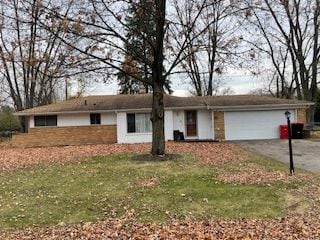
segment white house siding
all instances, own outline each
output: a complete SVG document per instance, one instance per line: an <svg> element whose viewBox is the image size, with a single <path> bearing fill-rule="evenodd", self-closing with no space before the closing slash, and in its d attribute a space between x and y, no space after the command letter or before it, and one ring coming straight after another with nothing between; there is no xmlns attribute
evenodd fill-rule
<svg viewBox="0 0 320 240"><path fill-rule="evenodd" d="M185 133L185 114L184 110L174 110L173 113L173 130L179 130L181 132Z"/></svg>
<svg viewBox="0 0 320 240"><path fill-rule="evenodd" d="M117 115L117 137L118 143L138 143L151 142L152 140L152 132L144 133L127 133L127 121L126 112L118 112ZM169 111L165 111L165 139L168 140L173 140L173 120L172 111L167 110Z"/></svg>
<svg viewBox="0 0 320 240"><path fill-rule="evenodd" d="M167 111L165 111L165 120L164 118L165 126L165 139L168 140L173 140L173 129L174 131L173 124L174 124L173 121L173 111L169 110Z"/></svg>
<svg viewBox="0 0 320 240"><path fill-rule="evenodd" d="M57 126L59 127L78 126L89 126L90 124L90 114L86 114L88 113L84 114L74 114L58 115L57 118Z"/></svg>
<svg viewBox="0 0 320 240"><path fill-rule="evenodd" d="M34 116L30 116L29 119L29 128L34 128L35 127L34 124Z"/></svg>
<svg viewBox="0 0 320 240"><path fill-rule="evenodd" d="M257 110L253 111L245 111L229 112L225 112L225 140L251 140L260 139L275 139L279 138L279 126L286 123L286 119L284 114L285 110L278 110L260 111ZM296 110L290 110L291 114L291 118L292 122L296 122Z"/></svg>
<svg viewBox="0 0 320 240"><path fill-rule="evenodd" d="M198 138L200 139L204 139L208 140L209 139L213 139L214 133L213 134L212 119L212 112L205 109L201 110L198 110Z"/></svg>
<svg viewBox="0 0 320 240"><path fill-rule="evenodd" d="M195 138L204 140L205 139L213 139L212 117L212 112L206 109L200 109L202 110L197 110L197 128L198 136ZM178 130L181 132L183 132L185 137L186 137L185 115L185 110L174 110L173 113L173 130Z"/></svg>
<svg viewBox="0 0 320 240"><path fill-rule="evenodd" d="M90 113L83 113L79 114L63 114L57 115L57 126L59 127L80 126L90 126ZM115 113L101 113L101 125L115 125L117 122ZM35 127L34 122L34 116L30 116L29 124L30 128L34 128Z"/></svg>
<svg viewBox="0 0 320 240"><path fill-rule="evenodd" d="M117 142L120 143L138 143L151 142L152 140L152 133L127 133L127 121L126 112L118 112L117 115Z"/></svg>
<svg viewBox="0 0 320 240"><path fill-rule="evenodd" d="M116 125L117 123L117 115L114 113L101 113L101 125Z"/></svg>

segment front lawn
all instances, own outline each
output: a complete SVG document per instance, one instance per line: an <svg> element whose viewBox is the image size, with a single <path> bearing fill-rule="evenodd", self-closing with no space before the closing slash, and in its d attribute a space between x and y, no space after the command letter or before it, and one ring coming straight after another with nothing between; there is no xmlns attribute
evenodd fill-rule
<svg viewBox="0 0 320 240"><path fill-rule="evenodd" d="M288 205L301 204L307 205L308 199L299 195L294 195L292 190L306 184L304 181L276 181L249 184L224 181L219 178L220 173L233 173L236 163L213 166L205 165L199 162L197 158L190 154L183 154L175 160L167 161L141 161L133 160L131 154L118 154L109 156L88 158L78 162L69 162L62 165L34 165L24 169L19 169L0 173L0 230L21 229L28 227L47 225L61 225L85 222L93 222L109 218L119 218L129 211L133 212L139 222L148 222L163 223L170 219L183 219L190 217L200 220L222 218L232 219L237 218L271 218L283 216L287 213ZM265 160L253 155L248 163L263 168L266 164ZM280 169L277 162L269 161L267 169ZM295 211L296 207L289 211ZM292 199L296 200L292 203Z"/></svg>

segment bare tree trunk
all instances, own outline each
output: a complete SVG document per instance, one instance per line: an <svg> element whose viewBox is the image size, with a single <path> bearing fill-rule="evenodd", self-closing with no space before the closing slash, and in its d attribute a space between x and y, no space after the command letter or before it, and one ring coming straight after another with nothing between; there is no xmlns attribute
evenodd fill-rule
<svg viewBox="0 0 320 240"><path fill-rule="evenodd" d="M153 129L152 138L152 149L151 151L152 155L164 155L165 153L165 146L164 125L164 105L163 100L164 94L163 87L156 83L155 82L153 89L153 96L152 119L152 125Z"/></svg>
<svg viewBox="0 0 320 240"><path fill-rule="evenodd" d="M152 149L151 151L152 155L165 155L165 147L164 124L164 104L163 100L164 96L164 87L165 79L163 75L163 63L164 57L163 52L163 48L165 29L166 0L160 0L156 2L156 38L154 50L154 59L152 68L153 86L153 99L152 114L151 118L153 130L152 137Z"/></svg>

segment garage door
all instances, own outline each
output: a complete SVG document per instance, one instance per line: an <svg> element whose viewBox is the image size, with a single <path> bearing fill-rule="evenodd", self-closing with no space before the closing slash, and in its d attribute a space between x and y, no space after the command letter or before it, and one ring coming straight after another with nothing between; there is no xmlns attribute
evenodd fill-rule
<svg viewBox="0 0 320 240"><path fill-rule="evenodd" d="M234 112L225 112L225 136L226 140L243 140L266 139L274 139L279 138L279 126L282 124L286 124L286 119L284 114L285 110L278 110L274 111L256 111ZM295 120L294 110L291 110L291 117L292 121L296 121Z"/></svg>

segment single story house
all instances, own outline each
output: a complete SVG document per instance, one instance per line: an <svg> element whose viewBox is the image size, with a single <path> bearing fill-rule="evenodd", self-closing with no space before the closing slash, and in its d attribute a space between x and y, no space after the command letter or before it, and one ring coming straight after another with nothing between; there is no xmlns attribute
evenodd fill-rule
<svg viewBox="0 0 320 240"><path fill-rule="evenodd" d="M41 146L116 143L133 143L152 142L152 125L150 119L152 100L152 94L139 94L137 95L121 95L91 96L74 99L55 104L37 107L16 113L16 115L26 117L28 124L28 133L14 135L12 141L13 146ZM261 139L274 139L279 138L279 126L286 123L284 112L289 109L292 122L306 122L306 109L314 103L309 102L275 98L264 96L242 95L224 96L180 97L165 95L164 99L165 111L165 140L174 140L174 131L178 130L184 134L185 139L214 140L238 140Z"/></svg>

